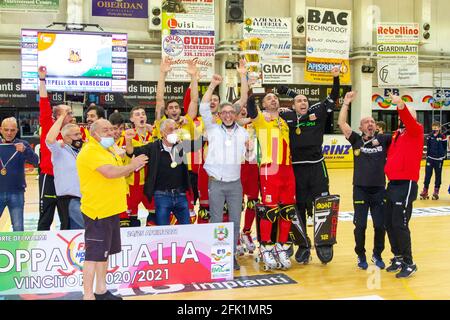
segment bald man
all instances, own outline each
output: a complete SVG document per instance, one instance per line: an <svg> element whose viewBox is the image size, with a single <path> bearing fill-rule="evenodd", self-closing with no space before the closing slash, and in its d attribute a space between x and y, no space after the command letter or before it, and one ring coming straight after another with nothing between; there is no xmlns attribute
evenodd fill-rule
<svg viewBox="0 0 450 320"><path fill-rule="evenodd" d="M386 270L389 272L398 272L395 277L400 278L409 277L417 271L417 267L413 262L409 222L412 213L413 203L417 199L418 189L417 182L419 178L420 168L420 163L422 158L424 141L424 128L417 120L417 114L413 108L405 105L404 101L398 96L390 94L392 105L397 105L397 109L399 117L399 129L393 134L392 143L388 151L385 173L389 181L387 188L386 197L385 225L394 257L391 261L391 265Z"/></svg>
<svg viewBox="0 0 450 320"><path fill-rule="evenodd" d="M385 245L384 206L385 187L386 183L385 179L384 168L386 161L388 147L391 143L392 139L392 135L376 134L376 124L372 116L361 118L359 128L361 134L355 133L347 122L348 109L350 104L356 96L355 92L348 92L345 96L344 101L339 114L338 124L345 137L352 145L354 156L353 195L354 215L353 224L354 222L355 251L357 255L357 264L358 268L365 270L369 267L366 259L365 240L368 213L370 209L374 230L374 245L373 249L372 260L377 267L381 269L385 269L385 264L382 259L381 255L384 249Z"/></svg>
<svg viewBox="0 0 450 320"><path fill-rule="evenodd" d="M121 246L119 214L125 211L127 207L126 197L128 189L125 177L146 164L148 158L144 155L132 158L128 165L124 165L122 158L114 152L113 145L115 144L113 127L110 122L104 119L99 119L92 124L90 130L91 137L79 153L76 161L76 165L79 177L81 196L81 211L83 215L85 227L85 259L83 272L84 300L119 300L123 298L113 295L106 287L106 276L109 256L121 252ZM95 294L94 291L94 278L96 282Z"/></svg>
<svg viewBox="0 0 450 320"><path fill-rule="evenodd" d="M17 120L12 117L3 120L1 124L0 132L2 136L0 147L0 218L7 205L9 211L13 228L13 231L24 231L24 219L23 215L24 207L24 194L26 186L24 165L26 161L36 166L39 160L37 155L26 141L15 138L18 131Z"/></svg>

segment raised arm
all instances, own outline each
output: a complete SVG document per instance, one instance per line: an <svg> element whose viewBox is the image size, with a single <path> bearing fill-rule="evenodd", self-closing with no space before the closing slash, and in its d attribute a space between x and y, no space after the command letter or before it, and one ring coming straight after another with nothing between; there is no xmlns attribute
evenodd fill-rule
<svg viewBox="0 0 450 320"><path fill-rule="evenodd" d="M352 132L352 130L351 126L347 123L349 104L352 102L356 95L356 92L350 91L351 92L347 92L344 98L344 102L339 113L338 124L345 137L345 138L349 138Z"/></svg>
<svg viewBox="0 0 450 320"><path fill-rule="evenodd" d="M160 120L165 106L164 98L165 88L165 81L167 74L171 69L171 59L167 57L166 57L161 61L160 70L159 79L158 79L156 95L155 118L155 120Z"/></svg>
<svg viewBox="0 0 450 320"><path fill-rule="evenodd" d="M189 60L187 66L187 73L191 76L190 91L190 101L187 113L191 118L191 119L195 119L197 117L198 109L199 96L198 91L198 80L199 78L198 69L194 60Z"/></svg>
<svg viewBox="0 0 450 320"><path fill-rule="evenodd" d="M210 108L210 104L212 96L213 93L215 89L222 81L222 77L218 74L214 74L213 76L210 84L202 99L202 101L200 107L200 115L202 116L205 127L207 129L213 125L213 117Z"/></svg>
<svg viewBox="0 0 450 320"><path fill-rule="evenodd" d="M397 105L397 108L400 120L404 123L405 127L412 135L416 135L423 134L423 128L411 114L411 113L406 106L403 100L398 96L391 93L389 93L392 103L393 104Z"/></svg>
<svg viewBox="0 0 450 320"><path fill-rule="evenodd" d="M248 93L249 89L247 77L247 70L245 66L245 60L240 58L239 65L236 69L240 76L241 84L240 96L239 103L241 107L241 108L246 105L248 97Z"/></svg>
<svg viewBox="0 0 450 320"><path fill-rule="evenodd" d="M67 106L60 106L60 113L57 119L52 126L48 132L46 137L45 138L46 143L50 144L48 145L54 144L57 140L57 138L60 133L64 119L70 110L71 109Z"/></svg>
<svg viewBox="0 0 450 320"><path fill-rule="evenodd" d="M47 92L45 78L46 80L47 71L45 66L41 66L38 68L39 82L39 94L40 98L44 98L48 97L48 93Z"/></svg>
<svg viewBox="0 0 450 320"><path fill-rule="evenodd" d="M329 96L330 99L334 101L335 101L338 99L339 95L340 86L339 71L340 73L339 67L336 66L331 69L331 72L333 76L333 85L332 90Z"/></svg>

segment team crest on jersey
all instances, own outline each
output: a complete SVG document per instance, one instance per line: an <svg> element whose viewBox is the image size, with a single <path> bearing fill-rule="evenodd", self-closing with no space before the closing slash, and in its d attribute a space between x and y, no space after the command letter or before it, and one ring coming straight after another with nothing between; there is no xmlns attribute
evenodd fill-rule
<svg viewBox="0 0 450 320"><path fill-rule="evenodd" d="M270 195L266 195L265 198L265 202L270 202L268 203L272 202L272 196Z"/></svg>
<svg viewBox="0 0 450 320"><path fill-rule="evenodd" d="M361 155L360 154L360 149L355 149L354 151L354 155L357 156Z"/></svg>

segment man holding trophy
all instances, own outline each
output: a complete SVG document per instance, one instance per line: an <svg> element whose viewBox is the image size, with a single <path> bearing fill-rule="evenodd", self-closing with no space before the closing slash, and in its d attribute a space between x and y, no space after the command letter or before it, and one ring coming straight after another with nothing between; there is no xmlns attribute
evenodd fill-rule
<svg viewBox="0 0 450 320"><path fill-rule="evenodd" d="M289 146L289 128L287 124L280 116L278 111L280 104L278 97L272 93L264 94L264 90L261 86L260 77L256 78L260 67L259 58L260 38L250 38L242 41L241 46L242 52L250 68L249 75L253 93L249 98L247 104L247 112L252 121L259 142L261 155L260 161L260 172L261 204L256 205L257 216L259 217L260 251L260 256L265 271L277 268L287 269L291 267L291 262L287 251L289 247L288 240L292 220L296 213L295 200L295 180L291 162ZM262 105L266 113L265 117L257 107L255 94L263 94ZM276 237L272 240L272 226L278 219L278 232Z"/></svg>

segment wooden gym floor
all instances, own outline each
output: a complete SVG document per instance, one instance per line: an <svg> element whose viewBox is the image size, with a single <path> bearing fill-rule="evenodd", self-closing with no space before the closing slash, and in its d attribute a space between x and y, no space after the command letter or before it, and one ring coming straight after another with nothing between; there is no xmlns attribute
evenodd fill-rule
<svg viewBox="0 0 450 320"><path fill-rule="evenodd" d="M297 265L293 259L293 267L287 271L278 270L272 273L284 273L298 283L274 286L179 293L129 297L125 299L189 299L204 300L208 299L227 300L252 299L347 299L450 299L450 274L449 270L450 260L450 196L447 191L450 181L450 166L443 169L443 181L439 201L417 200L414 204L414 208L436 207L447 207L449 215L413 217L411 221L413 258L418 267L418 272L408 279L396 280L395 275L376 268L369 262L369 269L365 271L357 269L354 248L353 225L351 221L339 221L337 236L338 243L334 247L334 260L327 265L322 265L313 250L312 255L313 259L309 265ZM341 195L341 212L353 212L352 201L352 169L330 169L330 192ZM38 183L34 176L27 176L27 184L25 214L38 212ZM247 254L238 259L242 270L235 272L235 276L250 276L264 273L252 256ZM367 256L369 261L373 246L373 234L370 220L369 219L366 241ZM0 219L0 231L10 230L9 214L6 210ZM382 255L387 264L391 256L389 243L386 236L386 248ZM419 191L423 188L424 167L422 168ZM435 183L433 177L431 186Z"/></svg>

